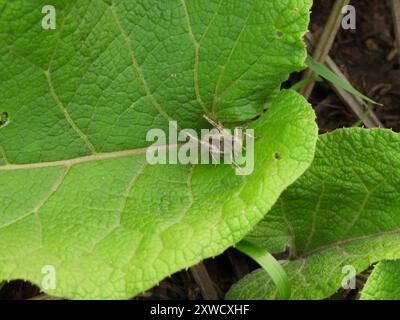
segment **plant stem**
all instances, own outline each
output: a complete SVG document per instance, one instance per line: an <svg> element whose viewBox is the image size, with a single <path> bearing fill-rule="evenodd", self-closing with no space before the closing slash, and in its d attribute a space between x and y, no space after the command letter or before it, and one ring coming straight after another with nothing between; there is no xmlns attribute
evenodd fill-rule
<svg viewBox="0 0 400 320"><path fill-rule="evenodd" d="M372 110L369 110L369 106L365 102L332 83L328 81L328 83L333 89L344 104L348 106L359 119L361 119L364 124L367 128L383 127L382 123L381 123ZM327 55L325 61L325 65L333 72L339 77L345 80L350 83L350 82L343 73L337 65L329 55ZM310 32L306 36L306 40L310 49L312 49L314 41L313 36Z"/></svg>
<svg viewBox="0 0 400 320"><path fill-rule="evenodd" d="M341 24L342 16L342 11L343 7L349 4L350 0L336 0L336 1L331 11L331 13L326 24L319 40L315 47L313 54L313 58L320 63L324 63L327 56L332 46L335 39L337 33ZM315 85L314 80L303 87L300 91L308 100L312 92ZM315 75L311 70L307 70L304 75L303 79L316 77Z"/></svg>
<svg viewBox="0 0 400 320"><path fill-rule="evenodd" d="M209 275L207 270L203 262L202 262L197 265L192 267L190 269L194 279L199 286L203 297L206 300L217 300L220 298L219 297L215 288L215 286Z"/></svg>
<svg viewBox="0 0 400 320"><path fill-rule="evenodd" d="M400 64L400 0L391 0L391 5L393 17L394 28L396 40L395 39L396 44L399 62Z"/></svg>

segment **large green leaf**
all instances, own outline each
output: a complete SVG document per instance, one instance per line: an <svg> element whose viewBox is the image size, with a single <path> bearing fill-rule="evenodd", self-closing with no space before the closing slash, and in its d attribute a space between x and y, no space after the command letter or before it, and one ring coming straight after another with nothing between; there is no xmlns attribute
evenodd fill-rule
<svg viewBox="0 0 400 320"><path fill-rule="evenodd" d="M328 297L341 287L343 281L353 266L356 273L362 272L374 262L384 259L400 258L400 135L386 129L363 129L353 128L340 130L322 136L317 144L315 160L306 173L283 194L271 211L246 239L265 248L270 252L279 253L289 248L289 261L282 262L291 280L293 299L319 299ZM235 285L228 294L228 298L268 299L275 296L275 290L265 271L257 270Z"/></svg>
<svg viewBox="0 0 400 320"><path fill-rule="evenodd" d="M44 289L50 294L73 298L127 298L147 289L175 271L192 265L204 258L217 255L241 239L270 208L284 189L303 173L312 160L317 131L312 110L304 99L290 90L278 94L280 84L290 72L304 67L305 51L301 36L307 29L310 0L238 1L167 0L163 1L56 1L57 27L54 31L41 29L42 1L1 1L0 28L0 112L8 112L9 122L0 128L1 161L0 176L0 279L27 279L41 285L43 266L54 266L57 276L56 289ZM168 120L177 120L180 127L198 129L207 125L201 117L206 113L221 121L247 120L259 114L265 104L274 98L268 113L252 125L255 130L255 170L251 176L237 176L232 166L147 165L145 161L146 134L150 128L168 129Z"/></svg>
<svg viewBox="0 0 400 320"><path fill-rule="evenodd" d="M362 291L361 300L400 300L400 263L399 259L394 261L382 261L375 267L366 284Z"/></svg>

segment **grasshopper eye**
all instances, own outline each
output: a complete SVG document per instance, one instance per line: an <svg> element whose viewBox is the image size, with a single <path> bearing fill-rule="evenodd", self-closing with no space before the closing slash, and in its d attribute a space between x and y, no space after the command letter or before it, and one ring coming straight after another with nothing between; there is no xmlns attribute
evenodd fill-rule
<svg viewBox="0 0 400 320"><path fill-rule="evenodd" d="M0 128L4 126L8 123L9 119L9 116L7 112L3 112L0 116Z"/></svg>

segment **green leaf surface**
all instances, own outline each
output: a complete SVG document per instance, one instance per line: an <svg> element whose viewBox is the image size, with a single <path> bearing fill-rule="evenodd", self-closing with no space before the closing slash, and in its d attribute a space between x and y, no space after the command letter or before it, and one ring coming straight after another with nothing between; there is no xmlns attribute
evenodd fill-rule
<svg viewBox="0 0 400 320"><path fill-rule="evenodd" d="M385 259L400 258L400 156L400 135L386 129L369 129L352 128L340 130L321 136L317 145L315 160L306 173L284 192L273 208L248 236L248 240L273 253L289 252L289 260L281 261L292 283L292 299L318 299L327 298L342 286L342 282L348 273L342 267L353 266L357 274L373 263ZM273 299L276 293L274 287L265 271L257 270L232 287L227 297L231 299Z"/></svg>
<svg viewBox="0 0 400 320"><path fill-rule="evenodd" d="M400 260L395 260L393 261L383 261L377 264L364 287L362 291L361 298L363 300L400 300Z"/></svg>
<svg viewBox="0 0 400 320"><path fill-rule="evenodd" d="M43 289L49 294L71 298L128 298L151 287L168 275L208 257L217 255L240 240L266 213L286 187L302 174L312 161L317 133L313 111L304 99L292 91L279 92L280 83L293 71L303 68L305 50L301 37L307 28L311 0L269 1L179 1L82 1L54 1L57 12L57 27L54 31L41 29L43 1L1 1L0 26L0 112L8 112L8 122L0 130L0 279L28 279L41 286L44 266L54 266L57 277L56 289ZM223 122L246 120L260 114L265 103L273 99L268 112L251 126L255 129L255 170L251 176L237 176L232 166L148 165L145 160L146 134L150 128L168 129L168 120L176 120L181 128L203 128L209 125L201 118L206 113Z"/></svg>

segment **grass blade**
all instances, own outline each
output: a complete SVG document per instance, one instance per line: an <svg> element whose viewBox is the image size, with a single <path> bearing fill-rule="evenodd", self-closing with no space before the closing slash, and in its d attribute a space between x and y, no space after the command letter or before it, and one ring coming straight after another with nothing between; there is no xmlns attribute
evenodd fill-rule
<svg viewBox="0 0 400 320"><path fill-rule="evenodd" d="M339 77L334 73L322 64L314 60L312 57L308 56L306 60L306 65L313 71L325 79L331 82L337 86L357 97L373 104L381 105L363 94L353 87L350 83Z"/></svg>
<svg viewBox="0 0 400 320"><path fill-rule="evenodd" d="M287 275L285 271L281 265L270 253L263 249L245 240L243 240L235 246L238 250L247 255L257 262L269 275L277 287L278 292L277 299L282 300L289 300L291 296L291 287L290 282Z"/></svg>

